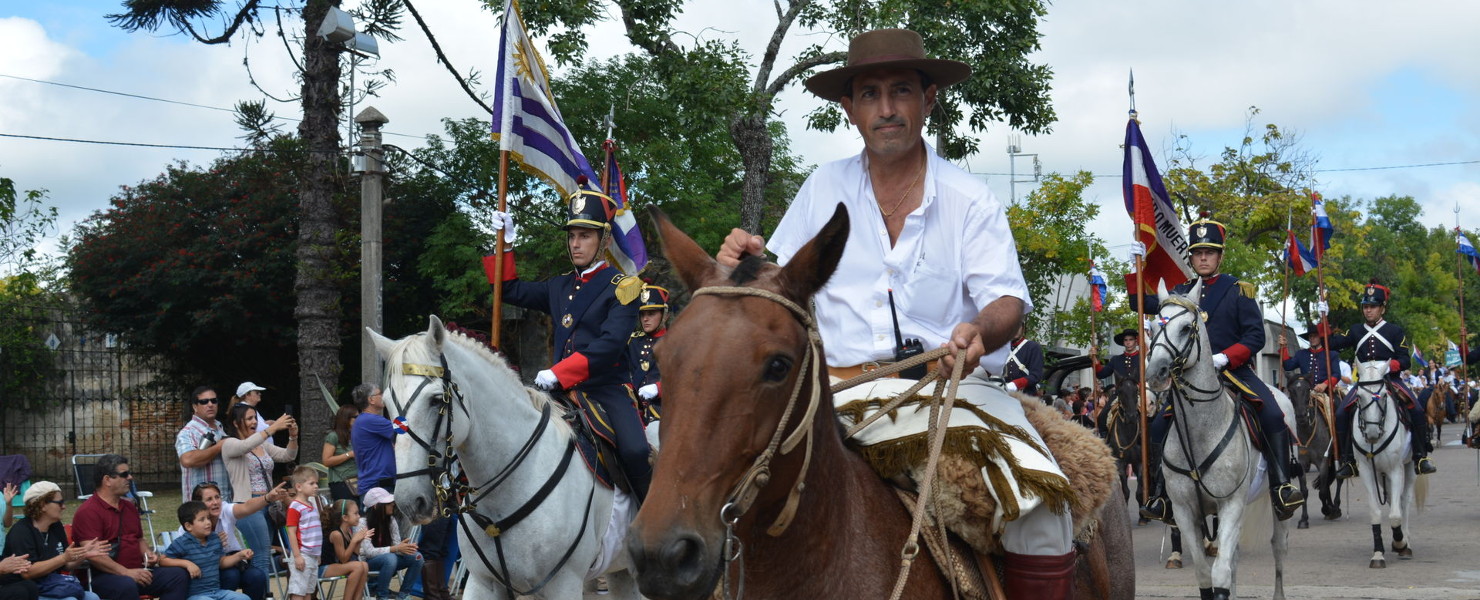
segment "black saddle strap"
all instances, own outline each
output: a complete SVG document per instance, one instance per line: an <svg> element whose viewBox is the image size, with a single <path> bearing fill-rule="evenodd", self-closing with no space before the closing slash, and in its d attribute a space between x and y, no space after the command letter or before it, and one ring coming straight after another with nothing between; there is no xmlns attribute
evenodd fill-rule
<svg viewBox="0 0 1480 600"><path fill-rule="evenodd" d="M593 480L592 486L589 492L581 528L561 559L541 581L531 589L526 591L519 591L514 588L508 574L507 560L503 549L501 536L493 537L499 565L496 569L489 560L481 545L476 540L465 519L459 520L467 537L471 540L475 540L473 547L480 560L493 577L505 588L509 598L521 596L537 596L569 560L583 538L590 521L590 512L597 483ZM480 515L474 512L475 520Z"/></svg>
<svg viewBox="0 0 1480 600"><path fill-rule="evenodd" d="M1242 422L1241 414L1236 411L1222 438L1206 457L1193 469L1183 469L1168 461L1163 463L1167 468L1177 473L1189 477L1201 485L1201 475L1208 470L1221 455L1233 438L1235 433ZM1187 451L1190 457L1190 447Z"/></svg>

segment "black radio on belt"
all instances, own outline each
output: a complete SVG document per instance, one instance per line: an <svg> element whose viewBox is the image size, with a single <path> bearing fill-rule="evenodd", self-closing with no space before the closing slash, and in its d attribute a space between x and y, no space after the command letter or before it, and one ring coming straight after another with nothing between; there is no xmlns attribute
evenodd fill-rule
<svg viewBox="0 0 1480 600"><path fill-rule="evenodd" d="M904 339L900 330L891 288L888 293L896 343L894 358L896 363L912 357L924 354L923 342L919 339ZM925 377L927 371L925 363L901 371L899 375L903 378L917 380Z"/></svg>

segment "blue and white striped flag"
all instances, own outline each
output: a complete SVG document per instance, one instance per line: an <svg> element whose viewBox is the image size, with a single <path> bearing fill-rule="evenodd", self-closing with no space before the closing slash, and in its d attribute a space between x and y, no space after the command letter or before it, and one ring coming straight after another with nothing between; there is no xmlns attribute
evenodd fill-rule
<svg viewBox="0 0 1480 600"><path fill-rule="evenodd" d="M1322 259L1325 251L1330 249L1330 240L1334 235L1334 228L1325 208L1323 201L1319 193L1311 193L1313 211L1312 234L1313 238L1312 249L1318 262Z"/></svg>
<svg viewBox="0 0 1480 600"><path fill-rule="evenodd" d="M1460 229L1456 228L1457 241L1458 247L1457 252L1465 257L1466 261L1470 263L1479 273L1480 271L1480 254Z"/></svg>
<svg viewBox="0 0 1480 600"><path fill-rule="evenodd" d="M562 199L583 188L598 192L600 181L565 124L552 94L547 69L525 28L515 0L509 0L506 5L500 42L492 120L492 138L526 171L542 179L558 191ZM645 265L646 259L636 221L628 212L625 219L617 218L612 232L615 243L609 248L614 264L625 273L635 274ZM637 240L638 248L627 248L632 238ZM641 265L634 261L634 255L641 257ZM578 182L582 177L587 182L584 186ZM630 207L618 207L629 212Z"/></svg>

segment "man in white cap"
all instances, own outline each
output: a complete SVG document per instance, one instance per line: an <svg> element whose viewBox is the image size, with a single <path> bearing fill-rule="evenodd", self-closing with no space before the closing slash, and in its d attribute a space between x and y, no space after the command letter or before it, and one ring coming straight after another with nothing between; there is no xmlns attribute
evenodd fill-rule
<svg viewBox="0 0 1480 600"><path fill-rule="evenodd" d="M986 372L1000 372L1007 360L1007 346L1032 306L1003 206L979 177L969 174L937 154L922 138L922 129L941 88L966 80L972 71L964 62L927 58L920 35L910 30L887 29L862 33L851 41L846 66L809 77L805 85L814 95L839 103L862 137L865 148L859 155L819 166L806 181L772 235L769 248L783 265L820 230L841 203L847 208L852 227L838 269L814 300L830 373L841 378L856 375L871 365L896 359L895 317L902 339L921 339L925 347L948 346L953 352L965 349L969 376L961 381L960 398L1011 424L1027 423L1021 405L998 384L987 382ZM1070 516L1045 488L1000 532L1008 598L1070 598L1075 560ZM715 258L731 268L768 248L765 239L735 228ZM1022 457L1015 449L1014 456L1041 466L1044 480L1067 486L1052 456ZM1041 447L1041 438L1028 426L1029 437Z"/></svg>

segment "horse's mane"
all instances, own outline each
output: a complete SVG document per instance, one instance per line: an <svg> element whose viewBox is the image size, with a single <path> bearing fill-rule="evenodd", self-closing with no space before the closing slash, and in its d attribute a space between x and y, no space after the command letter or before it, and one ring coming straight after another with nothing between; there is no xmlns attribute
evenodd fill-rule
<svg viewBox="0 0 1480 600"><path fill-rule="evenodd" d="M519 377L503 357L494 352L482 342L457 331L446 330L444 339L485 362L496 371L512 380L519 381ZM419 343L427 333L421 332L397 341L387 357L387 365L405 362L408 358L424 364L435 364L439 362L427 350L427 344ZM526 390L532 407L541 412L548 403L554 411L552 420L557 428L569 434L568 423L562 418L567 410L561 403L553 402L547 393L520 385ZM390 376L397 379L405 376L397 369L390 369Z"/></svg>

